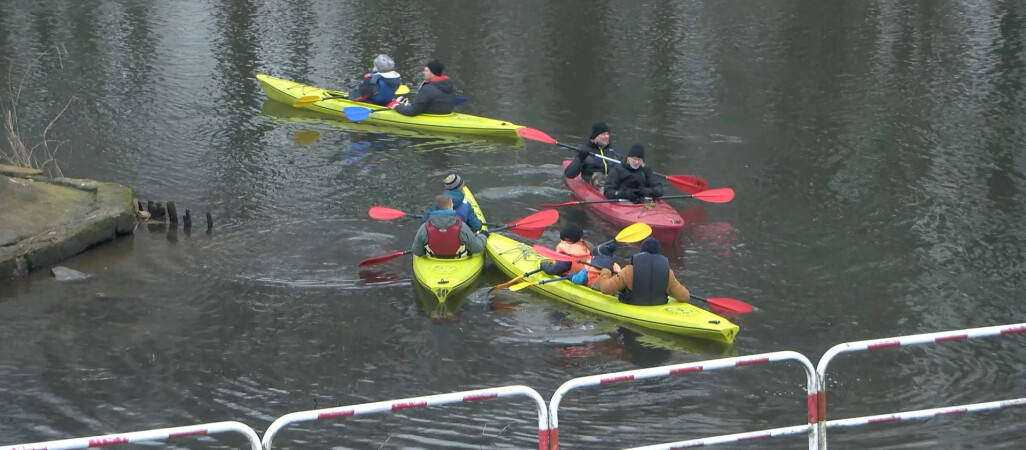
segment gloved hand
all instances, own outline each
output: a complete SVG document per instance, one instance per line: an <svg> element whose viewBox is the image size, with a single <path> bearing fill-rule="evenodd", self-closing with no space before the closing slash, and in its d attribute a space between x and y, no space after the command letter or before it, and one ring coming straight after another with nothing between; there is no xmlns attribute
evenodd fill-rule
<svg viewBox="0 0 1026 450"><path fill-rule="evenodd" d="M636 189L625 189L617 191L617 197L623 199L630 200L628 201L636 202L640 198L639 193Z"/></svg>
<svg viewBox="0 0 1026 450"><path fill-rule="evenodd" d="M650 197L653 191L649 188L645 187L646 188L641 188L639 191L639 195L642 197Z"/></svg>
<svg viewBox="0 0 1026 450"><path fill-rule="evenodd" d="M612 271L614 264L614 259L612 256L602 255L592 257L591 264L601 269L608 269Z"/></svg>
<svg viewBox="0 0 1026 450"><path fill-rule="evenodd" d="M578 150L577 155L577 159L578 159L583 162L590 154L591 153L585 150Z"/></svg>
<svg viewBox="0 0 1026 450"><path fill-rule="evenodd" d="M582 269L574 275L569 279L575 284L580 285L584 285L587 283L588 277L586 269Z"/></svg>

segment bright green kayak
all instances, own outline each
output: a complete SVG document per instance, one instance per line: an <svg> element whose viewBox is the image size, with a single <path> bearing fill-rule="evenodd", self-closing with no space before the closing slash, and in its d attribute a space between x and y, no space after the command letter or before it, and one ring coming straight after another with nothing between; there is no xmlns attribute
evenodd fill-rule
<svg viewBox="0 0 1026 450"><path fill-rule="evenodd" d="M473 285L482 271L484 263L484 253L477 253L464 258L448 259L436 258L429 256L413 257L413 268L417 283L435 295L439 303L443 303L449 298ZM462 189L466 200L483 223L485 220L483 214L470 189L464 185ZM481 229L487 229L486 225Z"/></svg>

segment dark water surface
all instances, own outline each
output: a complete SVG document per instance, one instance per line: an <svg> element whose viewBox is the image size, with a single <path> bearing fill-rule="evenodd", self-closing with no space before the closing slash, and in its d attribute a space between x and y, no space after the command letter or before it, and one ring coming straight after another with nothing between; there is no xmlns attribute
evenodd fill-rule
<svg viewBox="0 0 1026 450"><path fill-rule="evenodd" d="M191 233L141 226L133 236L89 250L63 264L93 276L84 282L58 283L44 271L0 287L0 445L237 419L262 433L275 418L294 411L512 384L532 386L546 398L567 378L636 368L782 350L799 351L814 361L840 342L1026 321L1026 3L1014 1L918 2L360 2L306 1L280 2L0 1L0 61L11 61L14 81L47 48L23 82L18 110L27 142L34 143L61 106L74 99L48 135L67 142L59 154L64 175L125 183L143 200L172 200L198 217L210 210L216 223L208 235L201 218ZM679 277L697 296L738 298L760 308L736 320L742 330L733 347L647 334L623 340L617 324L524 291L487 296L488 288L507 279L491 266L451 319L440 321L414 287L408 259L363 270L359 260L408 248L417 223L374 221L365 213L374 204L419 212L440 189L442 175L457 170L475 191L490 222L523 218L543 203L569 200L558 166L568 151L532 142L458 138L360 127L268 103L253 76L259 72L333 88L351 87L379 51L392 55L407 82L417 82L425 60L442 59L468 102L462 111L536 127L566 143L582 143L593 121L607 120L621 149L642 141L649 148L647 163L664 173L694 174L738 192L734 202L718 205L678 201L694 220L667 251ZM559 437L566 448L616 448L799 424L805 420L805 378L797 364L720 371L576 392L563 401ZM830 419L1026 396L1026 349L1021 335L841 357L832 367ZM299 425L282 432L275 443L281 448L463 448L536 446L536 421L530 401L497 401ZM1020 448L1025 412L1013 410L831 432L834 448ZM560 223L580 222L594 241L608 240L618 230L580 210L565 209ZM238 448L239 438L181 440L179 448ZM735 447L796 448L806 443L797 437ZM538 242L554 245L558 225Z"/></svg>

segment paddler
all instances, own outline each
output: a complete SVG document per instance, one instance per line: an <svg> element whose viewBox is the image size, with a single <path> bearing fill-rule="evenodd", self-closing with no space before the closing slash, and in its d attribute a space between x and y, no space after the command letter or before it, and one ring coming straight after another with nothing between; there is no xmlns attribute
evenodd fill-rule
<svg viewBox="0 0 1026 450"><path fill-rule="evenodd" d="M687 302L690 298L689 291L678 281L670 268L668 258L660 254L660 243L655 238L649 237L641 243L641 252L632 256L631 263L614 275L611 261L596 261L602 268L599 280L600 290L607 295L618 295L620 302L633 305L645 306L662 305L668 302L667 294L682 302Z"/></svg>
<svg viewBox="0 0 1026 450"><path fill-rule="evenodd" d="M605 179L612 167L618 164L598 157L602 156L617 160L623 159L621 155L611 144L610 127L604 122L593 123L588 140L582 148L578 150L578 156L568 164L564 171L564 177L570 179L574 178L580 175L582 180L593 184L596 188L601 190Z"/></svg>
<svg viewBox="0 0 1026 450"><path fill-rule="evenodd" d="M473 232L476 233L481 230L483 224L472 207L469 202L465 200L465 195L462 189L465 184L464 178L457 174L453 173L448 175L443 179L444 189L444 194L452 197L454 208L453 208L459 218L470 227ZM422 222L427 221L430 213L436 209L433 204L427 213L422 216Z"/></svg>
<svg viewBox="0 0 1026 450"><path fill-rule="evenodd" d="M591 245L583 239L583 230L579 225L571 224L560 230L560 241L556 248L556 252L577 258L575 262L564 261L542 262L539 267L547 274L562 276L574 274L572 281L576 284L585 284L588 278L585 264L591 260Z"/></svg>
<svg viewBox="0 0 1026 450"><path fill-rule="evenodd" d="M382 106L388 106L394 102L395 92L402 84L401 75L394 70L395 65L392 58L384 54L380 54L373 59L373 67L369 73L365 74L361 84L354 89L350 96L354 101L371 103Z"/></svg>
<svg viewBox="0 0 1026 450"><path fill-rule="evenodd" d="M439 258L458 258L482 252L485 248L486 235L476 235L469 226L460 220L453 209L452 197L441 194L435 197L435 210L430 213L426 222L422 224L417 233L411 250L414 255L423 256L427 254Z"/></svg>
<svg viewBox="0 0 1026 450"><path fill-rule="evenodd" d="M661 182L654 174L652 170L644 165L645 149L642 144L636 143L631 147L622 163L612 167L604 185L604 196L609 199L625 199L637 203L642 202L646 197L655 198L663 196L663 190Z"/></svg>
<svg viewBox="0 0 1026 450"><path fill-rule="evenodd" d="M391 106L395 111L406 116L415 116L423 113L434 114L448 114L453 112L456 95L453 82L448 76L443 74L444 65L435 59L426 64L423 70L423 80L411 105L400 105Z"/></svg>

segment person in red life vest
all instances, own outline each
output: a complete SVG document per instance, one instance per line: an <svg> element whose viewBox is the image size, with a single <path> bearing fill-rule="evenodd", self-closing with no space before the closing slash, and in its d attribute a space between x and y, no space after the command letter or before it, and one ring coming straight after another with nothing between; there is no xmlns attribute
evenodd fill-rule
<svg viewBox="0 0 1026 450"><path fill-rule="evenodd" d="M642 202L645 197L657 198L663 196L663 189L660 180L654 175L653 171L644 165L645 149L642 144L636 143L630 149L626 157L622 162L611 169L604 185L604 194L607 199L625 199L637 203Z"/></svg>
<svg viewBox="0 0 1026 450"><path fill-rule="evenodd" d="M485 248L486 235L475 235L466 224L459 219L453 209L452 197L441 194L435 197L435 204L436 210L431 212L427 221L420 228L417 233L411 250L414 255L423 256L427 254L439 258L456 258L482 252Z"/></svg>
<svg viewBox="0 0 1026 450"><path fill-rule="evenodd" d="M366 73L360 85L353 89L349 96L354 101L371 103L382 106L389 106L394 100L396 91L402 83L400 74L394 70L394 61L387 55L381 54L374 58L372 72Z"/></svg>
<svg viewBox="0 0 1026 450"><path fill-rule="evenodd" d="M621 153L611 145L610 127L604 122L599 122L592 125L591 132L589 139L583 148L579 149L577 157L568 164L564 171L564 177L570 179L580 176L583 181L594 184L597 189L603 189L605 179L612 167L618 164L601 158L602 156L618 160L622 159Z"/></svg>
<svg viewBox="0 0 1026 450"><path fill-rule="evenodd" d="M601 291L608 295L618 294L620 302L633 305L645 306L662 305L668 302L667 293L682 303L690 300L689 292L675 277L669 266L668 258L660 254L660 244L655 238L649 237L641 243L641 252L633 256L630 264L614 275L611 264L603 262L599 282Z"/></svg>
<svg viewBox="0 0 1026 450"><path fill-rule="evenodd" d="M584 284L587 279L587 274L584 263L591 260L590 244L583 239L583 229L574 223L563 228L560 232L560 242L556 248L557 252L578 258L575 262L564 261L542 262L539 267L547 274L561 276L574 274L577 278L576 284Z"/></svg>
<svg viewBox="0 0 1026 450"><path fill-rule="evenodd" d="M480 219L476 214L470 203L465 200L465 196L463 189L465 183L462 177L457 174L450 174L445 177L443 181L445 189L443 193L452 197L454 207L457 217L469 226L474 233L480 232L483 224ZM427 221L431 212L437 209L432 205L427 213L422 216L422 222Z"/></svg>
<svg viewBox="0 0 1026 450"><path fill-rule="evenodd" d="M415 116L423 113L432 114L447 114L452 113L456 96L454 83L448 76L443 74L444 67L441 62L434 60L427 63L423 71L424 81L420 86L412 104L391 106L395 111L407 116Z"/></svg>

